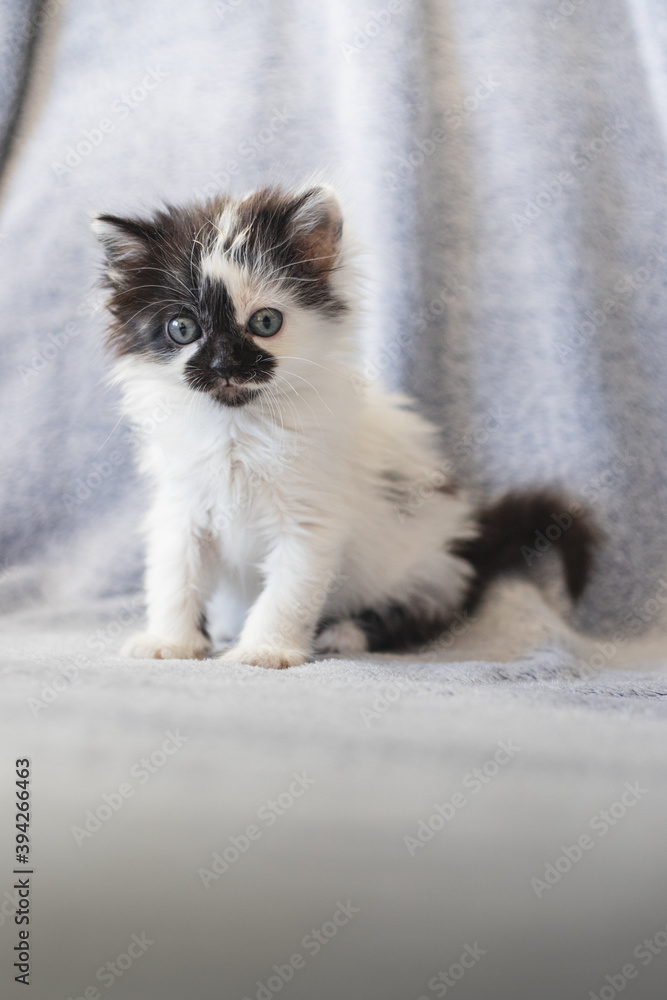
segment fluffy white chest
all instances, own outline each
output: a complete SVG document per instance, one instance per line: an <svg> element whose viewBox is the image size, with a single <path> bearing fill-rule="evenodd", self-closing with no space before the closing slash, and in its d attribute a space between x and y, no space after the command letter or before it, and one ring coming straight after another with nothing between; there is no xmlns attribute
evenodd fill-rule
<svg viewBox="0 0 667 1000"><path fill-rule="evenodd" d="M267 536L274 535L289 512L289 487L293 474L287 462L287 448L278 441L246 439L221 435L216 441L202 442L193 435L183 435L183 448L176 450L171 442L170 480L188 508L187 516L200 523L201 527L223 543L227 558L234 562L248 559L248 547L254 548ZM247 553L234 559L234 551Z"/></svg>

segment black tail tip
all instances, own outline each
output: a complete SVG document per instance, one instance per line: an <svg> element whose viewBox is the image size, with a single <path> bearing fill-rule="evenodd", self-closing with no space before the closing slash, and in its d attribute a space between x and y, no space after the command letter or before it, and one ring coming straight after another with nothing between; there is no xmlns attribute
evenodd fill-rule
<svg viewBox="0 0 667 1000"><path fill-rule="evenodd" d="M478 535L472 539L460 540L453 549L454 553L470 561L477 574L473 590L476 602L493 578L506 571L523 569L527 570L551 550L558 551L562 560L566 587L573 601L580 598L590 578L595 552L603 536L588 507L558 490L541 488L528 490L514 490L483 507L477 513Z"/></svg>

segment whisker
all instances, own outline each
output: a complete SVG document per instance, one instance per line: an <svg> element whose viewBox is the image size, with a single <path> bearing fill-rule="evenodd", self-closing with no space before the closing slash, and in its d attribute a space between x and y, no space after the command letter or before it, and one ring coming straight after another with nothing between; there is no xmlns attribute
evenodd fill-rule
<svg viewBox="0 0 667 1000"><path fill-rule="evenodd" d="M317 414L309 403L307 399L301 395L295 387L286 379L282 373L276 371L276 376L286 383L295 394L309 409L317 424L319 432L322 433L321 425ZM302 424L302 430L303 428L303 422ZM305 435L305 428L304 433Z"/></svg>
<svg viewBox="0 0 667 1000"><path fill-rule="evenodd" d="M292 372L283 369L283 372L280 374L289 375L302 379L305 382L311 387L330 414L334 416L333 412L328 406L314 385L304 377Z"/></svg>
<svg viewBox="0 0 667 1000"><path fill-rule="evenodd" d="M338 375L338 376L347 380L352 381L353 376L343 372L337 371L335 369L325 366L320 363L307 358L295 356L289 356L281 355L281 360L292 360L303 361L315 365L332 374Z"/></svg>

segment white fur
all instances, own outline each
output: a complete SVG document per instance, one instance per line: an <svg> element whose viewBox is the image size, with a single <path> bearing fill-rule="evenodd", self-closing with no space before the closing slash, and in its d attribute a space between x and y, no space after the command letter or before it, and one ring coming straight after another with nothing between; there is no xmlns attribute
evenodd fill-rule
<svg viewBox="0 0 667 1000"><path fill-rule="evenodd" d="M366 636L360 627L350 620L343 620L325 628L315 639L315 649L319 652L328 653L332 652L337 654L349 656L365 652L367 648Z"/></svg>
<svg viewBox="0 0 667 1000"><path fill-rule="evenodd" d="M155 495L146 521L148 633L131 639L123 649L128 655L198 657L208 651L198 623L212 592L221 584L245 602L248 612L238 643L222 658L271 668L302 663L312 652L314 628L322 615L343 619L365 608L420 597L446 612L459 602L470 572L467 564L445 552L447 541L470 532L468 501L433 490L434 471L442 467L433 428L408 408L407 400L363 381L354 361L357 315L332 319L294 303L268 273L242 271L216 246L202 268L209 277L225 281L241 323L256 309L270 305L283 311L285 324L277 336L261 344L279 358L277 373L255 400L241 408L228 408L187 386L181 371L198 344L183 348L172 363L156 362L129 356L118 362L114 376L123 386L123 408L139 432L142 470L154 481ZM380 490L382 471L393 470L407 480L415 500L407 517ZM319 648L361 651L363 634L345 624L320 637ZM334 281L346 302L355 301L355 281L348 250L343 244Z"/></svg>

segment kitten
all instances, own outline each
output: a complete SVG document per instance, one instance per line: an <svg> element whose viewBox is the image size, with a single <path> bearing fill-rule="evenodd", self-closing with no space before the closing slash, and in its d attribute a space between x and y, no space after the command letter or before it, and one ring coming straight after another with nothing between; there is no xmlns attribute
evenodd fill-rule
<svg viewBox="0 0 667 1000"><path fill-rule="evenodd" d="M117 359L114 376L123 388L123 410L141 433L141 467L154 484L154 498L146 523L148 632L131 637L122 652L137 657L174 658L204 657L211 649L206 624L206 602L221 583L249 608L240 636L223 660L274 668L302 664L315 651L351 654L421 644L445 629L455 611L475 606L492 576L522 562L521 545L535 546L536 530L557 534L571 596L578 597L586 580L595 534L584 518L563 513L563 499L547 492L512 494L480 512L443 473L435 428L417 415L407 398L363 381L357 368L358 306L352 244L344 234L340 206L330 188L319 186L292 192L266 188L239 199L223 197L185 208L168 207L143 220L100 215L94 225L106 251L111 325L108 342Z"/></svg>

